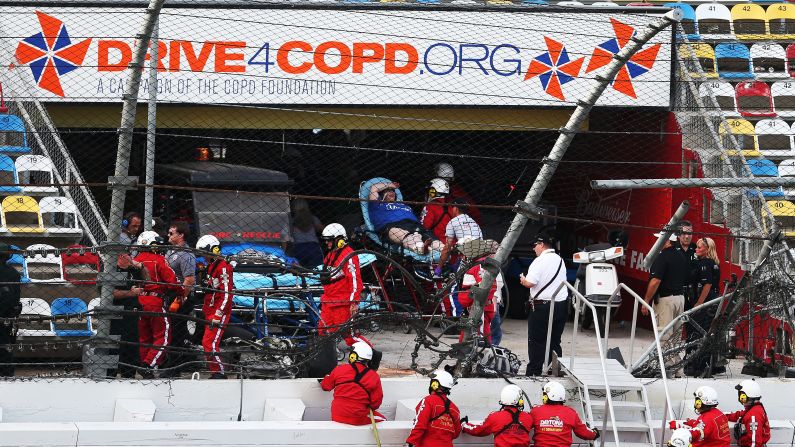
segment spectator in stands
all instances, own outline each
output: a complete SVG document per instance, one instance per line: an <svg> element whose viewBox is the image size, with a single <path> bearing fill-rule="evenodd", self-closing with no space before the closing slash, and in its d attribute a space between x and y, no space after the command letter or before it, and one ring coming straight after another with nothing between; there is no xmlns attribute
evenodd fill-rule
<svg viewBox="0 0 795 447"><path fill-rule="evenodd" d="M459 197L464 198L469 206L468 211L470 215L476 222L480 223L481 219L481 214L475 205L476 203L459 184L455 183L454 180L455 176L454 169L451 164L444 162L440 162L435 165L435 169L436 177L446 180L449 184L451 197Z"/></svg>
<svg viewBox="0 0 795 447"><path fill-rule="evenodd" d="M419 254L426 254L429 247L435 250L441 251L444 243L434 238L429 231L422 227L409 206L397 200L397 195L395 190L399 188L399 184L395 182L386 183L382 182L373 184L369 193L369 213L372 223L382 239L386 238L390 241L400 245Z"/></svg>
<svg viewBox="0 0 795 447"><path fill-rule="evenodd" d="M656 315L657 330L663 335L662 330L672 321L684 312L684 288L688 274L688 264L680 253L671 244L678 238L672 233L665 244L663 249L655 259L650 270L650 278L644 299L647 303L652 304ZM672 331L666 333L660 341L663 345L671 339L677 340L681 335L681 323L676 323ZM649 311L645 306L641 306L642 315L648 315ZM678 358L670 359L670 363L678 363ZM661 233L656 233L654 237L660 237ZM676 371L675 375L681 375L680 371Z"/></svg>
<svg viewBox="0 0 795 447"><path fill-rule="evenodd" d="M442 268L450 258L451 252L457 241L465 238L474 239L483 239L483 234L481 228L473 218L468 214L469 210L469 206L465 198L457 197L452 200L448 206L448 211L451 217L445 229L445 243L441 254L437 273L441 273Z"/></svg>
<svg viewBox="0 0 795 447"><path fill-rule="evenodd" d="M21 292L20 287L21 276L17 270L7 264L11 256L11 249L9 245L5 243L0 243L0 318L17 318L21 313L22 307L20 299ZM13 353L11 346L14 342L13 325L13 321L0 321L0 377L5 376L14 376Z"/></svg>
<svg viewBox="0 0 795 447"><path fill-rule="evenodd" d="M323 263L323 255L322 248L318 239L318 232L322 231L324 227L319 219L311 213L307 200L301 199L295 199L292 203L293 235L292 255L297 258L300 264L305 267L310 268L316 267Z"/></svg>
<svg viewBox="0 0 795 447"><path fill-rule="evenodd" d="M128 245L132 245L137 238L141 230L142 222L141 214L133 211L128 213L123 217L122 224L122 231L119 238L119 242Z"/></svg>
<svg viewBox="0 0 795 447"><path fill-rule="evenodd" d="M420 219L423 227L431 231L438 240L445 241L445 232L447 225L451 218L446 205L449 192L449 188L448 184L444 179L436 178L430 182L426 199L427 203L421 212Z"/></svg>

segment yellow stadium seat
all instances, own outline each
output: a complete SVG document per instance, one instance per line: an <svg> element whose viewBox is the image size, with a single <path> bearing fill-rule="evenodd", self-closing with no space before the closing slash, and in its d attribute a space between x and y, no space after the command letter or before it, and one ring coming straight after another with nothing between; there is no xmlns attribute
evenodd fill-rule
<svg viewBox="0 0 795 447"><path fill-rule="evenodd" d="M723 146L726 151L726 155L732 156L736 156L741 154L745 157L761 157L762 155L759 149L754 126L752 123L744 119L730 119L720 125L718 130ZM728 135L733 135L742 149L738 152L734 147Z"/></svg>
<svg viewBox="0 0 795 447"><path fill-rule="evenodd" d="M731 9L731 15L735 34L738 39L771 39L767 26L767 16L765 10L760 5L751 3L743 3L735 5Z"/></svg>
<svg viewBox="0 0 795 447"><path fill-rule="evenodd" d="M2 221L2 226L6 231L24 233L43 233L44 229L38 203L33 197L18 195L12 195L3 199L0 210L0 217Z"/></svg>

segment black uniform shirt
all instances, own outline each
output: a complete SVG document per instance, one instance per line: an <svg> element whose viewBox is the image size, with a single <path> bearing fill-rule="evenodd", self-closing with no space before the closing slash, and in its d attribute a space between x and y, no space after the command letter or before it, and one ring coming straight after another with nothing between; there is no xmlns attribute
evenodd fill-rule
<svg viewBox="0 0 795 447"><path fill-rule="evenodd" d="M688 265L680 251L677 251L673 246L663 250L655 260L650 270L650 277L660 279L661 283L658 290L658 295L661 297L676 295L682 295L688 275Z"/></svg>
<svg viewBox="0 0 795 447"><path fill-rule="evenodd" d="M11 318L16 317L15 309L19 309L20 299L20 287L21 275L16 269L4 263L0 263L0 317Z"/></svg>
<svg viewBox="0 0 795 447"><path fill-rule="evenodd" d="M720 268L711 258L701 258L696 261L697 268L696 289L698 294L697 299L700 294L703 287L707 284L711 284L712 286L709 293L705 301L709 301L717 296L719 290L720 274Z"/></svg>

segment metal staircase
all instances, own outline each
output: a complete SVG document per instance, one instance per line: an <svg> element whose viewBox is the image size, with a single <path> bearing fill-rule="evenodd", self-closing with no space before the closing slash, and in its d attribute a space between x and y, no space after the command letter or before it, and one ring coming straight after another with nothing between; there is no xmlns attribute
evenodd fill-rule
<svg viewBox="0 0 795 447"><path fill-rule="evenodd" d="M602 445L619 445L614 438L613 426L615 425L621 446L650 446L655 444L654 430L651 424L651 414L646 390L641 381L633 376L615 359L605 359L610 391L613 397L612 404L616 421L610 421L607 409L606 389L602 372L600 359L579 357L571 368L571 358L559 358L561 370L578 385L578 391L585 419L593 427L599 428L602 432Z"/></svg>

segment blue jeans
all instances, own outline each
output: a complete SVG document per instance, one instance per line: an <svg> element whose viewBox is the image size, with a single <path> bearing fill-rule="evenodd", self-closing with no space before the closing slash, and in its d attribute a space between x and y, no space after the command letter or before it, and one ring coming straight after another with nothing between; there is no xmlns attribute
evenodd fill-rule
<svg viewBox="0 0 795 447"><path fill-rule="evenodd" d="M501 341L503 334L501 328L501 315L499 305L495 314L490 326L491 330L491 345L499 345Z"/></svg>

